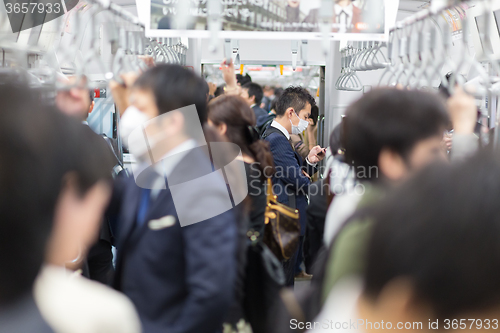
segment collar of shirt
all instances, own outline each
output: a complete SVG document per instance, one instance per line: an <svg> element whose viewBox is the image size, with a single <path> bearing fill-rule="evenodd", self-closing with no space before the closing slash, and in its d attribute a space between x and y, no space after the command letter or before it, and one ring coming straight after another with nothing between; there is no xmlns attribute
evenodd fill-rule
<svg viewBox="0 0 500 333"><path fill-rule="evenodd" d="M342 7L337 4L334 5L335 13L336 17L337 15L338 17L343 10L349 17L350 18L352 18L353 14L353 5L351 2L351 4L345 7Z"/></svg>
<svg viewBox="0 0 500 333"><path fill-rule="evenodd" d="M277 121L273 120L273 121L270 126L271 126L279 130L286 136L287 140L290 140L290 134L286 128L285 128L280 124Z"/></svg>
<svg viewBox="0 0 500 333"><path fill-rule="evenodd" d="M163 156L161 160L154 166L155 170L159 175L163 175L163 177L159 177L154 183L152 187L151 195L153 199L156 199L161 189L165 189L165 177L168 181L168 177L179 163L190 151L199 146L194 139L189 139L173 149Z"/></svg>
<svg viewBox="0 0 500 333"><path fill-rule="evenodd" d="M249 107L253 109L257 104L255 104L257 103L253 104Z"/></svg>
<svg viewBox="0 0 500 333"><path fill-rule="evenodd" d="M89 125L87 121L82 121L82 125L83 124L88 126Z"/></svg>
<svg viewBox="0 0 500 333"><path fill-rule="evenodd" d="M199 146L194 139L189 139L176 147L170 151L164 156L162 158L155 166L155 170L160 174L162 174L166 177L168 177L179 163L189 152L191 150Z"/></svg>

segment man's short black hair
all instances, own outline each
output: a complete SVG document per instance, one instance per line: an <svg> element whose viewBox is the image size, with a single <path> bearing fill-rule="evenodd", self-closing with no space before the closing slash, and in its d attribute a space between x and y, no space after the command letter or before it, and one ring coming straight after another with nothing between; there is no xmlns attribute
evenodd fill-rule
<svg viewBox="0 0 500 333"><path fill-rule="evenodd" d="M447 110L443 100L434 94L418 91L413 91L385 88L371 91L350 106L346 112L344 132L344 147L346 151L346 162L357 168L363 168L368 171L370 167L377 167L380 153L385 148L390 149L405 159L419 141L438 135L443 131L449 122Z"/></svg>
<svg viewBox="0 0 500 333"><path fill-rule="evenodd" d="M208 86L205 80L193 72L178 65L166 64L162 64L149 69L138 78L134 85L135 87L153 92L160 115L161 114L195 104L199 120L203 125L207 122L207 102ZM190 123L198 120L194 119L190 119L185 122ZM189 134L191 128L189 127L186 129ZM193 135L198 134L193 132Z"/></svg>
<svg viewBox="0 0 500 333"><path fill-rule="evenodd" d="M288 108L292 107L297 114L306 107L308 102L312 107L316 105L315 101L312 95L304 88L297 86L292 86L285 89L279 98L277 102L276 108L276 112L277 116L283 116Z"/></svg>
<svg viewBox="0 0 500 333"><path fill-rule="evenodd" d="M250 77L248 73L244 76L240 74L238 74L236 75L237 83L241 85L239 86L243 86L248 83L252 82L252 78Z"/></svg>
<svg viewBox="0 0 500 333"><path fill-rule="evenodd" d="M0 78L0 97L4 107L0 113L0 201L0 305L8 304L31 292L34 281L43 262L47 242L53 223L54 213L64 178L70 172L74 173L79 191L83 193L101 178L109 178L113 162L102 154L105 146L95 147L92 140L84 136L85 127L81 122L64 115L48 103L40 93L30 88L26 82L12 80L2 74Z"/></svg>
<svg viewBox="0 0 500 333"><path fill-rule="evenodd" d="M255 83L250 82L242 86L242 88L248 90L248 93L249 97L255 96L255 103L259 106L260 106L263 96L263 90L261 86Z"/></svg>
<svg viewBox="0 0 500 333"><path fill-rule="evenodd" d="M445 163L427 167L417 176L399 187L383 201L373 215L374 225L367 253L367 267L365 273L365 295L375 300L387 284L397 278L409 278L413 284L416 300L431 304L437 318L454 318L458 315L489 309L500 305L500 225L500 206L497 201L500 196L500 161L498 156L485 151L462 164L450 165Z"/></svg>

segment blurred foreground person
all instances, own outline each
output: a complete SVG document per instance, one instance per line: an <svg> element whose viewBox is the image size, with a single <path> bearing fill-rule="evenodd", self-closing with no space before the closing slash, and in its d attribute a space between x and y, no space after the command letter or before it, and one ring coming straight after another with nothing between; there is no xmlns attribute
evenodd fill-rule
<svg viewBox="0 0 500 333"><path fill-rule="evenodd" d="M134 303L139 313L145 332L194 333L203 332L212 333L220 329L233 299L236 269L237 230L235 217L224 179L213 169L205 137L212 129L207 126L206 99L207 83L193 72L176 65L160 65L145 72L134 83L130 82L126 88L114 82L111 86L115 100L131 101L131 105L121 104L121 136L138 162L132 178L123 184L117 181L109 209L109 214L118 216L118 231L116 275L114 284L115 288L124 292ZM217 145L211 145L212 157L216 157Z"/></svg>
<svg viewBox="0 0 500 333"><path fill-rule="evenodd" d="M139 323L131 302L111 289L78 276L63 268L79 255L84 256L87 248L94 241L97 234L99 220L110 194L109 174L98 166L107 160L100 150L96 150L92 139L88 140L80 123L63 115L47 103L43 96L23 83L17 77L6 80L10 85L0 85L0 99L5 101L6 108L0 115L0 155L3 161L0 171L0 222L0 246L7 246L0 251L8 261L2 261L0 280L0 332L52 332L41 318L38 308L46 321L57 332L140 332ZM31 295L33 283L45 256L46 263L36 281L34 294L37 307Z"/></svg>
<svg viewBox="0 0 500 333"><path fill-rule="evenodd" d="M320 312L334 286L344 277L360 276L364 271L365 263L365 253L371 225L371 210L383 197L388 189L399 184L417 171L437 159L446 160L446 154L442 144L443 132L448 122L448 114L444 103L435 95L418 91L404 91L393 89L376 89L367 94L347 108L343 130L345 161L350 167L345 174L352 172L356 180L355 186L344 184L336 185L334 179L339 175L330 175L331 189L335 196L328 210L324 227L325 250L321 251L314 266L314 277L310 289L301 301L306 321L312 321Z"/></svg>
<svg viewBox="0 0 500 333"><path fill-rule="evenodd" d="M47 149L47 147L58 147L59 139L63 139L62 134L55 129L53 122L57 112L47 109L47 105L41 104L36 92L30 93L28 86L12 75L3 73L0 77L0 100L2 100L2 112L0 112L0 277L0 331L12 333L40 333L53 332L42 318L33 298L32 287L43 261L46 244L51 230L55 207L64 170L59 164L64 155L63 149Z"/></svg>
<svg viewBox="0 0 500 333"><path fill-rule="evenodd" d="M110 170L114 162L101 138L88 130L75 120L63 119L56 130L63 128L66 134L71 133L65 139L66 153L62 162L67 164L67 172L63 178L55 214L54 225L48 244L46 262L35 285L35 298L42 314L55 331L67 333L116 332L132 333L141 331L140 322L132 304L125 296L104 285L87 279L65 268L79 267L99 235L100 224L111 193L111 177Z"/></svg>
<svg viewBox="0 0 500 333"><path fill-rule="evenodd" d="M93 110L95 104L94 99L94 92L86 87L87 83L85 78L72 87L65 90L58 90L56 97L56 104L60 111L80 121L86 136L90 140L92 140L94 145L106 147L103 152L107 155L104 160L114 159L117 162L107 165L108 171L111 174L115 165L120 166L120 162L118 158L115 154L111 144L109 144L104 140L111 140L108 138L103 138L92 130L87 123L88 116ZM82 264L83 275L93 280L109 285L111 285L113 273L113 264L112 243L111 230L108 221L104 219L101 222L99 237L90 249L87 256ZM72 76L68 78L64 77L64 83L74 85L76 78ZM103 151L103 147L98 148Z"/></svg>
<svg viewBox="0 0 500 333"><path fill-rule="evenodd" d="M442 146L443 132L449 121L447 109L440 99L435 95L417 91L404 91L393 89L382 89L371 92L350 106L346 113L345 135L346 162L350 164L356 178L360 182L351 193L347 193L351 198L350 204L356 204L356 210L352 216L339 222L340 215L331 215L339 207L336 196L328 213L325 228L325 236L330 236L330 249L324 279L322 300L324 300L333 286L340 278L350 274L361 274L364 268L364 253L371 223L369 218L371 208L384 196L387 189L399 184L420 169L437 160L446 160L446 154ZM328 226L330 230L330 235L326 234Z"/></svg>
<svg viewBox="0 0 500 333"><path fill-rule="evenodd" d="M360 316L373 323L384 321L385 325L379 329L365 324L364 331L371 332L394 328L398 322L411 323L411 330L426 331L447 330L488 331L499 328L500 304L500 288L498 282L500 278L500 207L496 201L500 196L500 160L498 156L483 152L468 161L455 165L439 165L428 169L390 195L373 214L374 224L368 247L366 269L364 275L364 291L359 306Z"/></svg>

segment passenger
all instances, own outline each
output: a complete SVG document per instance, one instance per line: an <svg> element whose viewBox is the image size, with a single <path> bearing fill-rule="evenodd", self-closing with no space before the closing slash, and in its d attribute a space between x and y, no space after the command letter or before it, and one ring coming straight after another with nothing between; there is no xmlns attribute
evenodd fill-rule
<svg viewBox="0 0 500 333"><path fill-rule="evenodd" d="M248 73L244 75L246 76L240 75L242 74L237 74L236 77L237 85L241 87L248 83L251 83L252 81L252 79Z"/></svg>
<svg viewBox="0 0 500 333"><path fill-rule="evenodd" d="M212 170L207 147L199 143L205 140L201 128L207 131L206 97L207 85L205 81L192 72L176 65L161 65L144 72L132 86L124 87L115 83L111 84L113 95L125 109L121 121L123 138L139 162L138 170L146 170L138 175L134 170L134 179L128 180L123 186L116 184L109 210L110 215L118 214L120 226L117 247L118 253L114 286L125 293L136 306L145 332L215 332L221 328L229 307L232 302L236 269L237 230L234 215L231 209L213 217L213 212L220 208L209 204L220 205L220 198L226 198L228 194L226 186ZM145 144L134 146L134 124L140 140L144 133L136 126L141 125L149 139L149 147ZM200 185L198 180L214 174L212 178ZM208 194L199 187L205 186L213 190ZM125 105L124 101L132 101L131 105ZM158 180L161 187L154 186ZM188 109L191 113L181 112Z"/></svg>
<svg viewBox="0 0 500 333"><path fill-rule="evenodd" d="M87 119L95 106L93 91L89 91L86 87L87 79L83 78L79 84L67 90L58 90L56 97L56 104L60 111L82 122L88 137L97 137L101 140L94 140L96 145L104 146L110 158L116 158L118 163L120 162L114 153L113 149L88 126ZM93 280L109 285L111 285L113 272L113 267L112 240L110 226L107 220L103 219L101 223L101 228L99 234L99 238L88 252L88 257L83 259L82 263L83 275ZM75 84L76 77L69 77L66 82L68 84ZM112 174L114 165L109 166L109 173Z"/></svg>
<svg viewBox="0 0 500 333"><path fill-rule="evenodd" d="M216 90L214 94L214 97L219 97L219 96L224 94L224 89L225 85L219 85Z"/></svg>
<svg viewBox="0 0 500 333"><path fill-rule="evenodd" d="M259 267L253 267L251 262L247 263L247 255L249 239L254 244L263 240L265 225L265 212L267 204L266 197L266 179L271 177L274 172L273 159L267 143L261 139L253 126L255 122L255 115L242 98L235 96L222 96L213 100L208 107L208 123L217 129L221 136L238 146L241 150L246 173L249 203L245 202L244 217L238 219L240 234L240 250L242 255L238 258L239 274L236 293L236 302L231 308L226 322L234 329L238 327L241 331L242 320L249 321L252 325L252 317L247 315L245 308L245 291L249 289L245 284L248 279L245 272L259 269Z"/></svg>
<svg viewBox="0 0 500 333"><path fill-rule="evenodd" d="M372 236L368 244L366 268L364 274L364 291L359 303L360 315L368 322L386 322L384 329L389 329L387 322L392 324L393 330L400 321L409 329L426 331L445 330L478 331L489 330L498 326L500 290L497 282L500 278L500 260L499 255L500 208L496 200L500 195L500 162L497 153L483 152L462 164L451 165L439 165L429 168L388 196L373 214ZM375 332L373 325L364 327L366 332Z"/></svg>
<svg viewBox="0 0 500 333"><path fill-rule="evenodd" d="M309 204L307 208L307 220L304 245L304 260L306 271L312 272L314 263L321 250L323 243L326 214L329 206L335 196L335 189L345 186L346 179L339 179L348 175L340 171L338 165L341 159L336 152L341 146L338 130L334 130L330 136L329 145L329 153L325 156L326 164L324 174L324 178L320 179L312 184L309 188L308 199L309 197ZM332 182L338 179L338 184ZM337 129L341 127L337 125Z"/></svg>
<svg viewBox="0 0 500 333"><path fill-rule="evenodd" d="M436 95L417 91L404 91L393 89L381 89L371 92L350 106L346 113L345 126L345 138L346 160L352 167L355 175L360 184L354 188L353 193L347 193L350 200L334 200L328 213L325 228L325 238L329 238L329 256L326 263L321 300L325 300L335 283L345 276L362 273L365 267L364 260L365 249L371 226L370 211L384 194L387 188L401 182L430 163L437 160L446 160L446 153L442 146L443 132L449 121L447 110L444 104ZM340 214L334 215L345 203L356 207L354 214L346 220ZM344 206L341 212L349 214ZM328 227L330 234L326 234Z"/></svg>
<svg viewBox="0 0 500 333"><path fill-rule="evenodd" d="M260 106L263 96L263 91L260 85L253 83L248 83L243 85L241 91L241 96L245 101L248 106L252 109L255 114L256 122L255 126L259 127L263 125L267 117L268 113L263 109Z"/></svg>
<svg viewBox="0 0 500 333"><path fill-rule="evenodd" d="M310 116L311 107L315 105L314 99L305 89L298 87L288 87L279 99L276 111L277 116L263 136L270 144L270 148L273 155L276 171L273 181L273 188L279 202L297 209L300 215L301 234L299 247L294 257L286 262L284 267L287 278L287 285L293 285L295 276L302 278L308 278L312 277L299 268L302 262L302 247L306 224L306 213L307 203L306 194L311 183L310 176L316 173L316 164L324 158L324 149L318 146L314 147L306 158L302 159L293 149L290 143L290 134L297 134L303 132L309 124L307 120Z"/></svg>
<svg viewBox="0 0 500 333"><path fill-rule="evenodd" d="M266 195L265 180L274 174L274 167L273 158L268 143L260 139L253 126L255 122L255 114L247 105L245 101L235 96L222 96L210 102L208 110L208 123L218 129L219 133L229 141L238 145L241 149L246 171L249 194L252 202L250 212L250 224L247 228L258 233L258 238L262 239L264 232L264 215L266 204Z"/></svg>
<svg viewBox="0 0 500 333"><path fill-rule="evenodd" d="M215 94L217 90L217 86L216 84L212 82L208 82L209 91L208 92L208 99L209 101L216 97Z"/></svg>
<svg viewBox="0 0 500 333"><path fill-rule="evenodd" d="M84 260L90 247L95 243L98 237L103 214L111 193L111 169L115 162L109 153L109 149L103 142L102 138L87 130L78 122L66 120L57 124L67 135L64 139L67 150L64 159L68 166L68 170L63 180L55 213L54 225L48 244L46 255L46 262L35 284L35 299L43 316L56 332L79 333L103 332L101 331L132 333L142 331L139 318L130 300L120 293L102 284L84 278L66 268L70 268Z"/></svg>
<svg viewBox="0 0 500 333"><path fill-rule="evenodd" d="M316 124L318 116L319 109L316 105L311 108L311 115L308 119L309 125L306 130L307 131L295 135L295 134L290 135L292 145L297 153L304 159L308 156L311 149L316 146L317 138L316 140L317 132Z"/></svg>
<svg viewBox="0 0 500 333"><path fill-rule="evenodd" d="M318 128L317 126L319 118L319 108L316 104L315 106L311 108L311 116L309 119L310 124L307 129L306 134L304 138L304 142L310 151L314 146L318 145L317 144L317 136Z"/></svg>
<svg viewBox="0 0 500 333"><path fill-rule="evenodd" d="M65 157L65 152L58 139L63 140L63 136L57 129L55 123L61 116L40 102L34 91L30 90L27 84L19 81L19 76L1 74L0 81L0 99L3 103L0 119L0 199L0 327L2 332L17 333L33 332L40 333L53 332L42 317L34 301L33 294L33 285L44 259L44 252L52 226L54 211L59 193L58 185L62 180L64 171L60 164Z"/></svg>
<svg viewBox="0 0 500 333"><path fill-rule="evenodd" d="M140 332L140 325L132 304L125 297L102 285L65 271L64 264L75 258L79 251L84 256L87 248L97 235L98 223L111 189L106 180L111 176L101 165L107 159L86 137L81 124L61 114L35 90L31 89L16 76L6 80L9 84L0 85L0 99L4 101L6 108L0 115L0 154L5 160L0 169L1 208L0 239L1 253L8 254L8 262L2 262L0 278L0 326L2 332L101 332L102 326L117 332ZM33 284L44 259L50 264L56 264L62 267L45 265L37 281L34 294L37 306L32 296ZM53 329L48 328L45 319Z"/></svg>
<svg viewBox="0 0 500 333"><path fill-rule="evenodd" d="M283 89L281 88L276 88L275 91L275 96L270 105L270 110L265 121L263 125L257 128L258 131L261 136L274 120L276 117L276 109L277 101L279 100L279 96L283 93Z"/></svg>
<svg viewBox="0 0 500 333"><path fill-rule="evenodd" d="M300 9L300 0L287 0L286 13L287 18L286 21L285 27L285 31L300 31L300 24L302 21Z"/></svg>
<svg viewBox="0 0 500 333"><path fill-rule="evenodd" d="M260 107L266 111L267 112L269 112L271 110L270 108L272 100L275 98L274 93L275 88L268 85L265 85L263 89L263 94L264 94Z"/></svg>

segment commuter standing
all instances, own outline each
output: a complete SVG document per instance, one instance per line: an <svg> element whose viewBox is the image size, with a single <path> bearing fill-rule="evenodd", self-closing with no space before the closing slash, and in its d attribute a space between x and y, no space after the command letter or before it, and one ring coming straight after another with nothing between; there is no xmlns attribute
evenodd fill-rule
<svg viewBox="0 0 500 333"><path fill-rule="evenodd" d="M60 111L80 121L83 125L83 130L90 136L100 137L89 126L87 120L95 105L93 91L90 91L85 87L88 79L84 78L79 82L74 82L76 77L71 77L66 80L67 85L76 84L68 90L59 90L56 96L56 104ZM83 275L93 280L100 282L104 284L111 285L113 272L113 267L112 240L110 227L107 219L102 219L99 234L99 238L91 248L86 259L83 263ZM114 152L110 146L101 138L100 142L95 142L96 145L104 146L109 156L115 158ZM111 175L113 171L113 164L108 168Z"/></svg>
<svg viewBox="0 0 500 333"><path fill-rule="evenodd" d="M314 147L304 159L294 150L290 142L290 134L302 133L309 124L308 119L311 113L311 107L315 105L314 98L302 87L290 87L284 90L277 103L276 112L277 116L263 136L269 143L274 160L276 172L273 178L273 189L280 202L297 209L300 215L301 235L298 249L294 257L283 264L287 278L287 285L293 285L295 276L303 279L312 277L300 268L302 261L302 247L306 224L307 192L311 181L310 176L316 173L316 164L324 158L324 150L318 146Z"/></svg>
<svg viewBox="0 0 500 333"><path fill-rule="evenodd" d="M209 130L206 126L207 83L191 71L175 65L161 65L150 69L141 75L133 85L123 86L112 82L113 97L119 102L121 114L122 136L140 162L138 168L145 171L139 174L134 171L134 179L130 179L124 184L116 184L108 214L117 214L119 223L115 288L124 292L135 305L146 333L167 332L177 333L198 332L215 332L220 329L232 301L236 271L235 254L237 243L237 231L234 214L231 209L217 215L209 215L217 208L211 203L228 196L226 185L213 170L206 144L200 145L199 129ZM134 130L134 126L143 125L143 129L137 128L139 136L135 138L144 139L142 130L149 136L149 143L133 147L134 132L124 133L128 129ZM204 186L211 189L209 195L199 188ZM198 223L184 223L186 215L190 222L197 218ZM197 181L207 178L204 184L192 185ZM194 113L184 113L185 106ZM139 147L146 147L144 151L138 151ZM133 105L125 104L129 99ZM159 186L153 186L159 181Z"/></svg>
<svg viewBox="0 0 500 333"><path fill-rule="evenodd" d="M246 84L242 86L241 96L246 102L249 107L254 111L256 118L256 126L258 127L262 126L265 122L268 115L268 112L261 108L260 106L263 96L263 90L260 85L251 82Z"/></svg>

